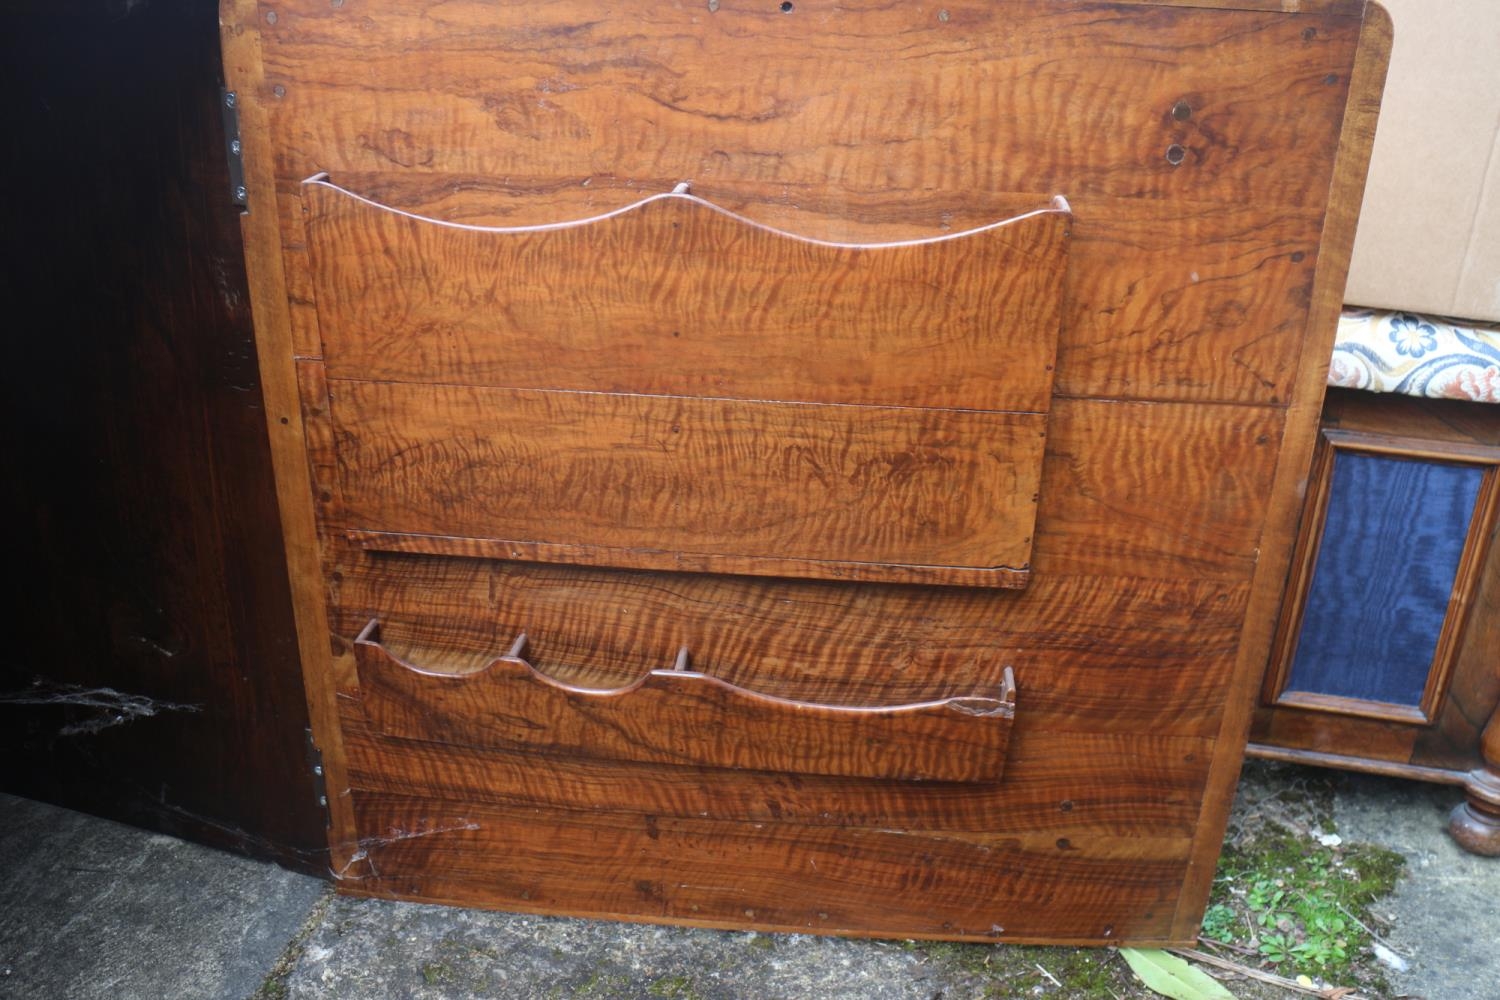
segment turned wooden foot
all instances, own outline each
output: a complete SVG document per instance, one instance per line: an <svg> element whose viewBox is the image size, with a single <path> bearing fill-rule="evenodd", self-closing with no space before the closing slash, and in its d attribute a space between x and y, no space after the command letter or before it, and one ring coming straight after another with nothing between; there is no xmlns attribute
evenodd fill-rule
<svg viewBox="0 0 1500 1000"><path fill-rule="evenodd" d="M1455 808L1450 818L1449 831L1454 840L1467 851L1484 856L1500 856L1500 775L1485 769L1472 772L1466 785L1467 799Z"/></svg>

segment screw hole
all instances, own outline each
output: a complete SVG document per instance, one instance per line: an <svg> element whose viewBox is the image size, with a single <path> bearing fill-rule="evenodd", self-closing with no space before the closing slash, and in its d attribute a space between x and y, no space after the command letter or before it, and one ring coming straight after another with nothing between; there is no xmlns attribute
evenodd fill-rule
<svg viewBox="0 0 1500 1000"><path fill-rule="evenodd" d="M780 3L779 8L782 13L791 13L794 9L794 4L789 0L784 0Z"/></svg>
<svg viewBox="0 0 1500 1000"><path fill-rule="evenodd" d="M1166 152L1166 161L1173 166L1177 166L1183 163L1186 157L1186 151L1183 146L1176 144L1169 146Z"/></svg>
<svg viewBox="0 0 1500 1000"><path fill-rule="evenodd" d="M1191 106L1185 101L1179 101L1173 106L1171 114L1173 118L1178 121L1185 121L1191 118L1193 112Z"/></svg>

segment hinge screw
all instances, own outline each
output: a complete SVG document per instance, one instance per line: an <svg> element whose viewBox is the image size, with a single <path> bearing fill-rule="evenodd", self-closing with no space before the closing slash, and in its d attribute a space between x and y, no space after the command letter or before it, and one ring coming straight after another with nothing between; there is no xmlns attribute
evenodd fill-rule
<svg viewBox="0 0 1500 1000"><path fill-rule="evenodd" d="M242 150L242 145L240 139L233 139L230 144L231 152L235 155L240 155Z"/></svg>
<svg viewBox="0 0 1500 1000"><path fill-rule="evenodd" d="M323 769L321 765L315 765L313 769L313 773L318 776L323 776Z"/></svg>
<svg viewBox="0 0 1500 1000"><path fill-rule="evenodd" d="M226 92L224 99L224 103L227 108L232 108L236 107L237 100L237 96L235 92Z"/></svg>
<svg viewBox="0 0 1500 1000"><path fill-rule="evenodd" d="M238 185L235 190L236 199L243 200L247 199L247 188L243 185Z"/></svg>

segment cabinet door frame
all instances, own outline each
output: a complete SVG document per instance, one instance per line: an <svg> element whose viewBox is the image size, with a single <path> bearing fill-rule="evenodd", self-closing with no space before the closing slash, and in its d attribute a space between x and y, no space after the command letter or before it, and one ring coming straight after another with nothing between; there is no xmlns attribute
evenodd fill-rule
<svg viewBox="0 0 1500 1000"><path fill-rule="evenodd" d="M1322 427L1310 475L1306 512L1298 536L1282 614L1263 691L1263 704L1420 726L1431 725L1439 718L1463 641L1500 504L1500 447L1461 441L1443 441L1396 434ZM1483 473L1457 565L1454 580L1419 703L1415 707L1370 699L1288 690L1328 515L1334 468L1340 454L1381 456L1405 460L1482 468Z"/></svg>

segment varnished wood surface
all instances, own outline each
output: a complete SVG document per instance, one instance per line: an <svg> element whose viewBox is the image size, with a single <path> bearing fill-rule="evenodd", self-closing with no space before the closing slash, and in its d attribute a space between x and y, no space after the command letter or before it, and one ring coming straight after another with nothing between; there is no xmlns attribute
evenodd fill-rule
<svg viewBox="0 0 1500 1000"><path fill-rule="evenodd" d="M473 22L388 13L360 25L357 44L340 39L349 14L317 3L278 4L265 100L287 126L282 156L283 200L296 196L302 179L321 169L379 200L469 223L541 223L612 209L689 179L702 195L768 223L831 239L931 235L991 220L1035 203L1015 192L1066 193L1079 213L1057 387L1071 395L1287 402L1316 261L1323 202L1358 19L1232 11L1206 16L1200 11L1029 1L948 9L950 20L884 3L841 5L835 14L802 8L787 17L724 4L717 13L657 7L624 17L629 31L667 34L651 59L639 59L602 9L551 4L544 16L518 5L490 5ZM587 43L618 55L585 66L569 58L568 21L589 25ZM514 76L502 85L489 79L483 47L522 48ZM344 85L378 58L388 69L378 90L362 105ZM805 40L809 30L835 32L835 40L798 55L786 32ZM754 100L739 76L726 83L721 65L756 65ZM598 143L592 136L632 131L661 141ZM1157 59L1130 41L1137 29L1173 58ZM1164 157L1173 143L1188 157L1175 168Z"/></svg>
<svg viewBox="0 0 1500 1000"><path fill-rule="evenodd" d="M370 864L379 874L342 884L356 892L525 910L821 933L911 934L991 940L1079 940L1100 944L1159 939L1169 918L1184 846L1180 838L1148 835L1126 843L1110 839L1075 850L1071 841L1044 833L1029 835L922 835L901 830L839 829L563 809L496 810L437 799L365 794L356 799Z"/></svg>
<svg viewBox="0 0 1500 1000"><path fill-rule="evenodd" d="M284 87L275 104L278 175L299 180L319 170L433 172L521 178L670 178L707 186L720 176L839 191L1054 191L1068 194L1247 202L1252 193L1281 208L1323 202L1340 131L1338 117L1294 113L1342 97L1360 24L1358 17L1235 11L1213 13L1156 6L1021 0L951 4L945 21L933 9L877 0L806 0L789 15L756 0L724 0L717 9L627 2L527 4L516 0L452 10L430 0L377 11L334 8L322 0L280 0L263 6L267 83ZM1197 114L1183 122L1168 114L1178 98L1199 98ZM1164 153L1174 140L1187 146L1191 160L1174 171ZM379 66L379 88L352 87ZM1148 89L1127 95L1133 79Z"/></svg>
<svg viewBox="0 0 1500 1000"><path fill-rule="evenodd" d="M1162 790L1203 780L1213 745L1203 738L1128 734L1062 733L1025 726L1007 753L1009 773L1003 782L987 784L871 781L818 775L795 775L619 761L395 740L371 732L358 702L347 699L344 720L349 737L351 774L358 790L403 795L431 795L452 801L518 809L559 806L605 811L837 827L900 828L931 833L1017 834L1044 829L1064 838L1083 837L1093 844L1148 835L1191 836L1196 818L1196 803L1187 795Z"/></svg>
<svg viewBox="0 0 1500 1000"><path fill-rule="evenodd" d="M1226 708L1210 781L1230 783L1239 772L1259 681L1271 653L1277 610L1290 566L1306 473L1312 458L1333 341L1335 337L1393 39L1391 17L1376 3L1369 3L1360 26L1359 58L1351 69L1321 241L1322 248L1313 283L1274 484L1266 506L1260 557L1254 574L1234 681L1226 694ZM1207 796L1183 893L1186 899L1206 900L1216 868L1216 852L1224 837L1232 796ZM1178 937L1195 936L1201 924L1201 908L1180 908L1174 930Z"/></svg>
<svg viewBox="0 0 1500 1000"><path fill-rule="evenodd" d="M413 219L363 203L321 182L304 186L325 361L331 378L740 399L1044 412L1050 402L1068 219L1062 208L980 232L905 245L826 246L796 239L724 214L688 196L667 195L601 221L536 232L479 232Z"/></svg>
<svg viewBox="0 0 1500 1000"><path fill-rule="evenodd" d="M1312 208L1265 213L1256 206L1175 199L1169 202L1085 198L1088 211L1072 222L1057 389L1062 394L1136 398L1196 398L1284 403L1290 396L1304 322L1299 306L1309 297L1318 254L1319 213ZM751 182L718 177L710 189L716 202L743 214L823 239L871 241L932 237L977 226L1035 208L1037 196L984 191L933 191L892 201L878 192L834 197L811 185L773 197ZM627 204L647 192L668 190L678 179L669 176L625 182L609 177L593 177L588 184L477 176L365 172L340 175L345 184L382 202L466 224L495 226L584 217ZM310 289L292 293L292 314L299 322L298 356L321 357ZM282 222L291 231L289 255L308 275L300 212ZM282 205L299 205L304 186L298 182L281 192Z"/></svg>
<svg viewBox="0 0 1500 1000"><path fill-rule="evenodd" d="M388 617L384 632L400 643L452 652L505 649L518 631L526 631L537 667L567 683L596 688L622 687L687 645L700 669L742 687L783 698L840 704L911 702L960 697L1002 682L1004 666L1014 665L1025 703L1024 723L1059 732L1143 732L1211 736L1219 711L1218 689L1229 669L1244 595L1230 587L1124 578L1039 578L1024 592L785 581L771 587L753 578L639 572L367 553L344 546L332 568L340 609L334 624L344 650L376 613ZM343 690L358 689L352 663L341 660Z"/></svg>
<svg viewBox="0 0 1500 1000"><path fill-rule="evenodd" d="M692 766L913 781L994 782L1002 778L1016 698L1014 678L1007 669L1000 685L980 688L968 696L916 704L834 705L774 698L689 669L687 648L681 650L672 669L652 669L627 686L606 690L577 687L545 676L525 660L526 637L519 637L508 654L487 659L477 669L458 671L414 662L409 651L398 653L381 641L379 622L371 622L355 642L362 702L369 719L384 735L469 746Z"/></svg>
<svg viewBox="0 0 1500 1000"><path fill-rule="evenodd" d="M342 694L360 851L372 863L360 891L556 912L823 931L1091 942L1189 940L1201 915L1258 670L1296 515L1299 469L1310 450L1340 271L1346 262L1380 43L1356 65L1360 4L1307 2L1295 14L1252 0L1204 5L1015 0L932 9L874 1L799 0L791 14L734 0L707 7L568 2L457 7L415 1L376 10L277 0L258 9L267 58L249 93L270 121L289 300L277 299L301 362L335 652L314 666ZM1019 591L661 572L359 549L347 536L373 500L352 494L338 459L357 423L339 412L348 385L376 383L320 341L327 314L303 227L286 206L318 170L384 202L467 224L536 224L616 208L677 183L757 221L825 239L920 238L995 219L1043 194L1067 193L1075 211L1027 588ZM896 782L818 786L842 826L760 819L761 772L737 772L696 794L649 771L689 769L621 762L617 790L587 760L387 739L367 732L350 641L371 616L436 649L491 649L525 629L543 669L571 679L689 647L704 672L756 690L815 701L960 697L1013 665L1022 694L1004 781L935 804L931 825ZM646 811L697 797L708 817ZM1115 804L1079 818L1061 806L1103 797ZM729 865L738 873L731 893L700 879ZM563 796L576 785L594 805L581 810ZM1342 131L1355 70L1353 130ZM1113 767L1101 740L1121 740Z"/></svg>
<svg viewBox="0 0 1500 1000"><path fill-rule="evenodd" d="M1229 406L1192 406L1057 399L1049 416L1047 448L1043 461L1031 562L1035 573L1170 580L1190 576L1230 584L1244 579L1256 562L1257 504L1269 489L1284 417L1278 410ZM316 484L327 526L342 530L366 529L341 500L343 475L334 475L341 457L330 447L312 459L325 475ZM444 480L392 481L393 496L373 498L378 504L401 504L403 495L444 490ZM428 390L374 385L359 389L378 398ZM1004 415L954 414L972 426ZM452 389L453 394L471 400L484 399L488 390ZM302 362L309 383L321 380L317 362ZM312 444L332 441L332 426L318 430ZM440 508L423 511L425 523L450 514ZM462 439L465 428L444 426L440 433ZM492 423L500 416L474 408L476 419ZM452 469L462 467L459 454L444 457ZM970 441L953 439L953 448L971 448ZM486 439L477 445L480 453L494 448ZM460 495L454 499L462 516L466 500ZM315 421L327 420L325 400ZM660 437L675 439L666 423ZM479 519L472 503L466 516ZM352 639L363 622L345 635ZM1120 623L1098 623L1112 629Z"/></svg>
<svg viewBox="0 0 1500 1000"><path fill-rule="evenodd" d="M876 578L901 581L904 566L1002 571L954 573L951 581L1013 586L1029 563L1046 417L1027 414L436 386L330 380L346 523L362 530L498 539L507 557L648 568L679 568L676 552L712 571L837 577L840 564L865 564Z"/></svg>
<svg viewBox="0 0 1500 1000"><path fill-rule="evenodd" d="M357 850L358 835L348 793L334 673L329 654L328 606L314 497L311 491L308 443L305 436L303 398L294 359L295 331L306 327L293 325L288 288L305 287L306 282L287 282L280 213L274 210L277 179L267 106L255 97L267 91L257 5L251 0L222 0L220 12L220 33L225 83L236 92L246 183L256 193L249 212L240 217L245 261L272 462L307 710L316 747L321 751L325 775L330 871L344 870Z"/></svg>

